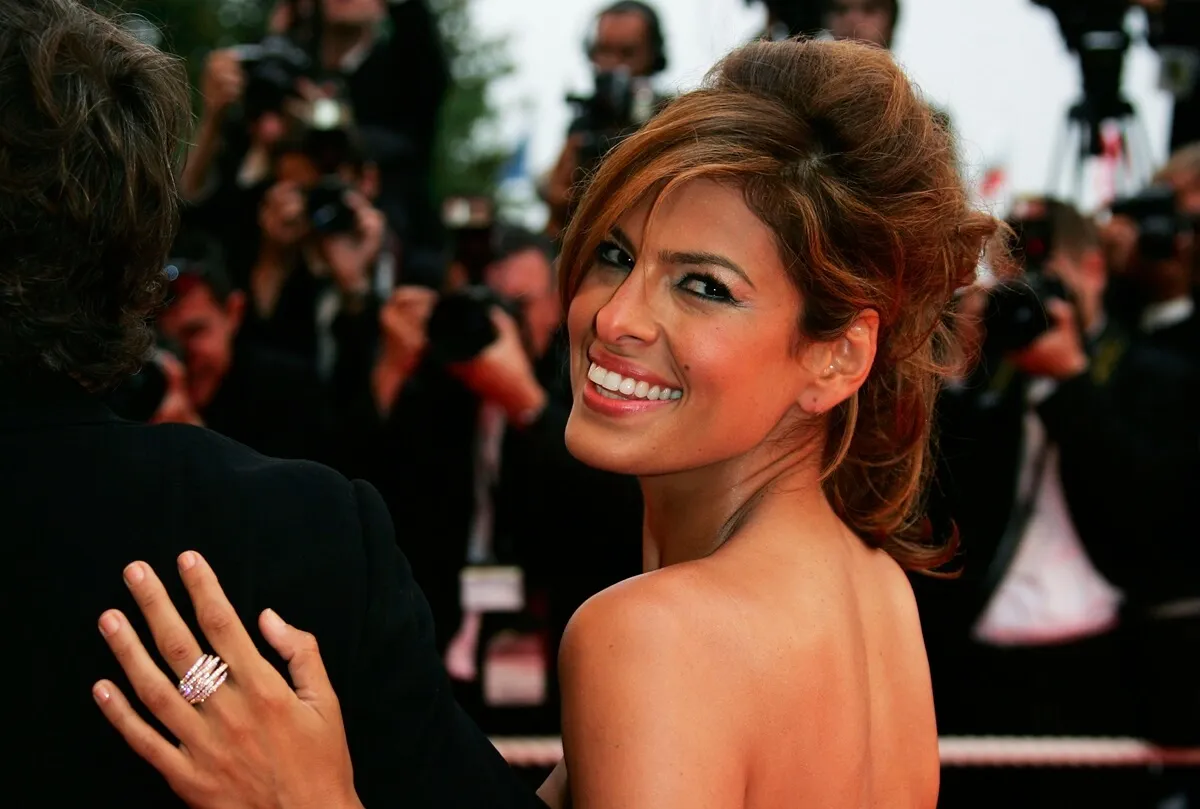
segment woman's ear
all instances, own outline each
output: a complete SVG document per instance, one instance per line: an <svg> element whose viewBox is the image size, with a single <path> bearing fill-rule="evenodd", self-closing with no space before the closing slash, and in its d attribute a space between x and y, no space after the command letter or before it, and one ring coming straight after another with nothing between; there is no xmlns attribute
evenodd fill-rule
<svg viewBox="0 0 1200 809"><path fill-rule="evenodd" d="M876 353L879 327L879 314L873 310L863 310L848 328L837 340L814 344L806 350L805 364L811 375L802 389L799 404L802 410L814 415L827 412L853 396L865 381L871 370Z"/></svg>

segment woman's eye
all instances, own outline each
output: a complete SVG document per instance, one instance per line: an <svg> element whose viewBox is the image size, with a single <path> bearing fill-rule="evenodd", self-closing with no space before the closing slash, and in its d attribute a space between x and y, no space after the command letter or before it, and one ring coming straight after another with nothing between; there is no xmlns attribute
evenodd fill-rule
<svg viewBox="0 0 1200 809"><path fill-rule="evenodd" d="M680 288L698 297L708 300L734 302L732 295L728 287L713 277L702 273L693 273L684 277L680 283Z"/></svg>
<svg viewBox="0 0 1200 809"><path fill-rule="evenodd" d="M612 242L603 242L597 247L596 258L602 263L610 266L627 270L633 270L635 259L623 248Z"/></svg>

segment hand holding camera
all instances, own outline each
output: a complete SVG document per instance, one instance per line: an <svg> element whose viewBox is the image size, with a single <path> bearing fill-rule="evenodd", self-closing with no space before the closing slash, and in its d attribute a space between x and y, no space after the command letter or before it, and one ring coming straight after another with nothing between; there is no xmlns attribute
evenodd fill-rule
<svg viewBox="0 0 1200 809"><path fill-rule="evenodd" d="M1045 306L1051 327L1027 347L1011 355L1012 361L1023 371L1032 376L1063 380L1076 376L1087 370L1089 363L1072 305L1061 299L1054 298L1046 301Z"/></svg>
<svg viewBox="0 0 1200 809"><path fill-rule="evenodd" d="M180 360L173 354L161 349L156 354L155 361L165 380L165 393L156 411L149 421L154 424L175 423L203 427L205 423L197 411L188 392L187 371Z"/></svg>
<svg viewBox="0 0 1200 809"><path fill-rule="evenodd" d="M383 350L380 362L392 367L406 377L414 371L428 348L427 323L438 297L436 291L423 287L405 286L397 289L382 308L380 314L380 324L383 335Z"/></svg>
<svg viewBox="0 0 1200 809"><path fill-rule="evenodd" d="M359 192L345 189L341 195L341 199L349 213L353 215L353 227L349 229L332 229L321 232L318 222L314 222L320 234L319 249L323 257L328 264L333 278L339 289L346 295L364 295L369 287L370 271L382 248L386 227L385 215L378 210Z"/></svg>
<svg viewBox="0 0 1200 809"><path fill-rule="evenodd" d="M496 339L477 356L467 361L448 365L448 370L479 398L500 405L511 420L519 424L526 423L543 408L548 395L538 382L515 319L499 307L492 307L490 316L497 335Z"/></svg>

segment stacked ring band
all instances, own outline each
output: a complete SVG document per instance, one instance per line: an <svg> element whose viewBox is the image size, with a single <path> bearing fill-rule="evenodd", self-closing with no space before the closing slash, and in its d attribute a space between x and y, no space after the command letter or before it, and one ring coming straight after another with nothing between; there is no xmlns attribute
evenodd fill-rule
<svg viewBox="0 0 1200 809"><path fill-rule="evenodd" d="M178 686L179 693L192 705L199 705L206 701L224 683L228 676L228 665L222 662L218 656L204 654L181 679Z"/></svg>

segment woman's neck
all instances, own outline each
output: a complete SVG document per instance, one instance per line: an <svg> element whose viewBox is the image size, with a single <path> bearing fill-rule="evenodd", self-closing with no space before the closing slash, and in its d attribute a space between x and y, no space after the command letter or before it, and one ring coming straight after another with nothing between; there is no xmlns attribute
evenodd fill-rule
<svg viewBox="0 0 1200 809"><path fill-rule="evenodd" d="M820 485L820 452L810 445L781 454L773 441L767 441L747 455L719 464L676 474L640 478L645 508L643 530L643 570L648 571L709 556L736 532L753 513L773 509L776 501L786 498L789 513L808 524L833 514Z"/></svg>

